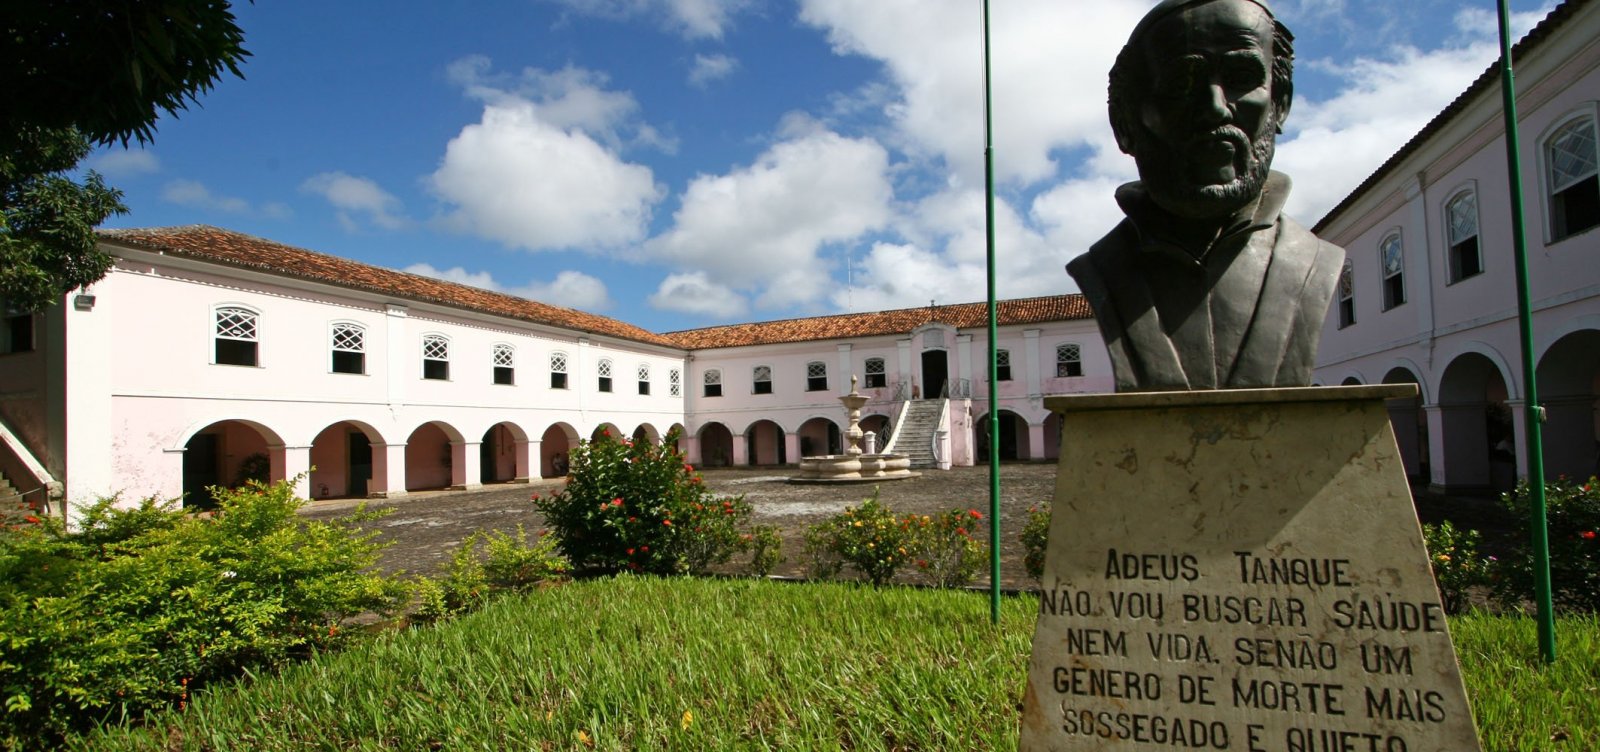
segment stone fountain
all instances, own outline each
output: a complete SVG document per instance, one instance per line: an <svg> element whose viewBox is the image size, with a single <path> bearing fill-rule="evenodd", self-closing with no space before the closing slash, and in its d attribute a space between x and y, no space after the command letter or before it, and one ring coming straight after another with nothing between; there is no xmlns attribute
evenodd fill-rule
<svg viewBox="0 0 1600 752"><path fill-rule="evenodd" d="M859 424L861 409L870 398L857 392L857 378L852 374L850 393L839 398L847 409L848 425L844 432L846 446L844 454L802 457L800 461L800 473L790 478L791 483L852 483L875 482L915 477L920 474L910 470L910 457L903 455L882 453L872 454L864 453L861 444L864 434Z"/></svg>

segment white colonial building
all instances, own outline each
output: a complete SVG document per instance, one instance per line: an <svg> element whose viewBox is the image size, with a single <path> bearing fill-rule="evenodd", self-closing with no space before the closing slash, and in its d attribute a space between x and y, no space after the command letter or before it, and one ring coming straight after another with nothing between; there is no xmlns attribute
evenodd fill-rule
<svg viewBox="0 0 1600 752"><path fill-rule="evenodd" d="M944 306L657 334L604 317L340 259L209 226L104 231L101 247L116 259L110 275L40 315L7 317L0 346L0 473L31 500L53 487L75 503L108 494L200 498L205 486L255 477L302 478L300 491L311 498L376 495L564 475L569 448L601 431L655 441L678 427L691 463L794 465L803 454L838 452L851 376L872 396L869 426L936 466L973 462L973 421L988 413L984 393L985 308L981 305ZM1003 303L1002 452L1009 457L1043 459L1056 447L1043 393L1107 389L1110 370L1081 297L1061 296ZM918 401L930 416L915 440L889 432Z"/></svg>
<svg viewBox="0 0 1600 752"><path fill-rule="evenodd" d="M1317 374L1323 384L1412 382L1419 385L1421 398L1390 407L1409 472L1439 488L1506 488L1527 468L1523 448L1523 382L1518 326L1508 165L1498 65L1492 67L1315 227L1317 234L1348 249L1347 273L1324 330ZM1562 2L1514 51L1537 381L1548 416L1543 428L1547 473L1586 477L1597 471L1597 395L1600 391L1600 183L1597 173L1597 126L1600 111L1600 7L1588 0Z"/></svg>

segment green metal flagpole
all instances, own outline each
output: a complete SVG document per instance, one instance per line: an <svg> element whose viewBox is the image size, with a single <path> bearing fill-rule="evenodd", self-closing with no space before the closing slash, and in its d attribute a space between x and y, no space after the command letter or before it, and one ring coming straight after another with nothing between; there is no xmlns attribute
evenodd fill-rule
<svg viewBox="0 0 1600 752"><path fill-rule="evenodd" d="M1554 662L1556 656L1550 571L1545 480L1542 452L1542 424L1545 412L1538 399L1528 277L1518 131L1507 0L1498 0L1503 104L1513 226L1514 258L1519 309L1522 367L1524 389L1525 447L1528 469L1528 488L1532 498L1531 526L1534 563L1539 648L1544 662Z"/></svg>
<svg viewBox="0 0 1600 752"><path fill-rule="evenodd" d="M991 124L989 30L989 2L982 0L983 58L985 192L986 196L986 246L988 329L987 362L988 366L988 452L990 483L990 541L991 555L990 578L990 602L991 622L998 625L1000 605L1000 482L999 467L997 357L997 307L996 300L994 178Z"/></svg>

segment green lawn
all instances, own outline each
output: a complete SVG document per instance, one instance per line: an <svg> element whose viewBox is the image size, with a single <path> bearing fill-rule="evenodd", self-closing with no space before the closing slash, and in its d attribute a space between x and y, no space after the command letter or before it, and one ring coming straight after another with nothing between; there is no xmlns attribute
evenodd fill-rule
<svg viewBox="0 0 1600 752"><path fill-rule="evenodd" d="M623 577L574 583L492 604L483 611L438 628L389 633L362 647L294 667L244 688L225 687L196 695L187 712L155 716L147 726L75 741L82 749L453 749L903 749L1014 749L1018 710L1036 602L1032 596L1006 598L999 632L989 625L988 599L978 594L834 584L794 585L771 582ZM1563 621L1564 660L1552 670L1539 667L1528 620L1471 616L1452 622L1486 749L1600 749L1600 623L1593 618Z"/></svg>

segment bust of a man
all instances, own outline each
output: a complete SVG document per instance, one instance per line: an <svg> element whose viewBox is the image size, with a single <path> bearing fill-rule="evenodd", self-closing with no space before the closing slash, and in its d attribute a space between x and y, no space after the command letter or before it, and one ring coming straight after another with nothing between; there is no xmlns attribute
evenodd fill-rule
<svg viewBox="0 0 1600 752"><path fill-rule="evenodd" d="M1309 384L1323 320L1343 263L1344 250L1320 240L1281 212L1290 187L1288 177L1270 170L1276 136L1288 114L1292 97L1292 37L1263 0L1164 0L1142 19L1119 55L1110 75L1110 121L1120 148L1135 158L1141 180L1121 186L1115 195L1127 218L1067 267L1092 306L1111 357L1118 392L1304 386Z"/></svg>

